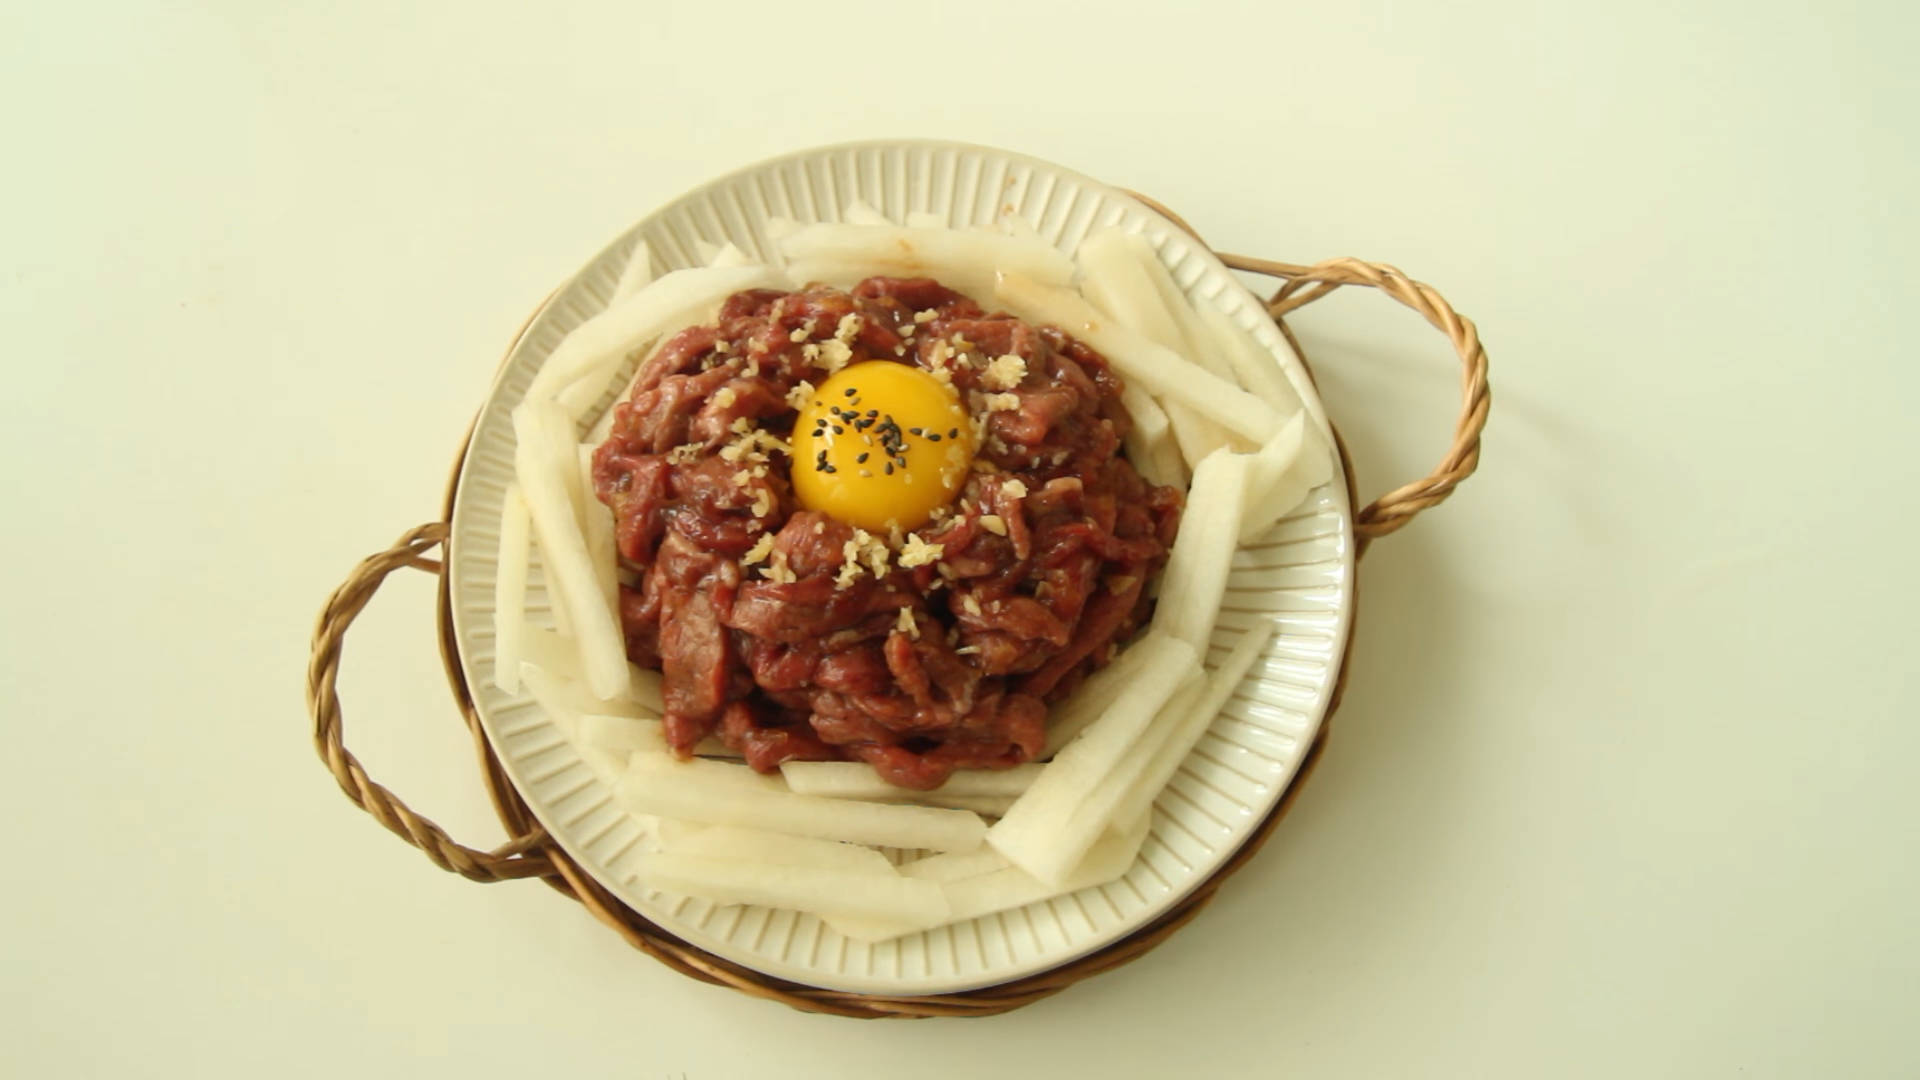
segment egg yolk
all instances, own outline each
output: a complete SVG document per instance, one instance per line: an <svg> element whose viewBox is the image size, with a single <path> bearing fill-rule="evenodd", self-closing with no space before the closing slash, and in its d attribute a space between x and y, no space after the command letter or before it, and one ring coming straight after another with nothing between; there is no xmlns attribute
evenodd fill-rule
<svg viewBox="0 0 1920 1080"><path fill-rule="evenodd" d="M801 506L873 532L886 532L892 525L908 531L926 522L934 510L951 502L966 480L975 447L968 415L953 390L919 367L879 359L850 365L831 376L801 404L793 433L794 458L792 484Z"/></svg>

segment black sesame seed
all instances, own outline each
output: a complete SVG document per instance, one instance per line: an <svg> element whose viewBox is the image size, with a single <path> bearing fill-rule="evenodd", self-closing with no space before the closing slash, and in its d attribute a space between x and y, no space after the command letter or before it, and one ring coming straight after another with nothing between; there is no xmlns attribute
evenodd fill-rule
<svg viewBox="0 0 1920 1080"><path fill-rule="evenodd" d="M942 437L939 433L928 433L926 437L930 442L937 442L941 441Z"/></svg>
<svg viewBox="0 0 1920 1080"><path fill-rule="evenodd" d="M844 390L844 396L851 398L856 395L858 389L851 387Z"/></svg>
<svg viewBox="0 0 1920 1080"><path fill-rule="evenodd" d="M952 438L958 438L959 433L957 428L951 428L947 434L947 437Z"/></svg>
<svg viewBox="0 0 1920 1080"><path fill-rule="evenodd" d="M856 462L862 464L866 463L871 455L867 452L862 452L856 457Z"/></svg>
<svg viewBox="0 0 1920 1080"><path fill-rule="evenodd" d="M834 424L831 429L835 435L844 434L844 428L840 425Z"/></svg>
<svg viewBox="0 0 1920 1080"><path fill-rule="evenodd" d="M886 475L892 475L895 468L894 464L889 463L884 466L884 471Z"/></svg>
<svg viewBox="0 0 1920 1080"><path fill-rule="evenodd" d="M873 418L878 416L878 409L868 409L865 415L869 418Z"/></svg>
<svg viewBox="0 0 1920 1080"><path fill-rule="evenodd" d="M913 427L908 429L908 433L915 436L920 436L924 434L923 429L919 427Z"/></svg>

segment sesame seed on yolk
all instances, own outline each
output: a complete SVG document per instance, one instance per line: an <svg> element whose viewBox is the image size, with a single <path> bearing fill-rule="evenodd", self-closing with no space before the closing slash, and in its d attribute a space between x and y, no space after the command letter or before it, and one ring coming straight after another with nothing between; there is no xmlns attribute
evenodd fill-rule
<svg viewBox="0 0 1920 1080"><path fill-rule="evenodd" d="M793 490L802 506L867 530L912 529L926 522L934 510L950 503L966 480L974 449L967 413L950 387L913 365L885 360L853 364L834 374L802 402L794 430Z"/></svg>

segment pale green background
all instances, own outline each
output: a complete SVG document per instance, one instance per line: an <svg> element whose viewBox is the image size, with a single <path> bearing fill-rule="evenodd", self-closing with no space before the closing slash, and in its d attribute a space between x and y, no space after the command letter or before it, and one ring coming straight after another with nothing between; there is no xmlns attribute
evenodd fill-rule
<svg viewBox="0 0 1920 1080"><path fill-rule="evenodd" d="M0 654L10 871L0 901L0 1071L13 1075L828 1077L1075 1075L1890 1077L1920 1074L1920 966L1914 524L1916 86L1912 5L1766 3L1077 5L1021 3L826 5L808 15L754 3L518 7L317 5L298 15L239 0L172 9L9 3L0 18L0 315L4 315L5 604ZM446 463L506 340L532 304L619 230L693 183L778 151L886 134L949 137L1023 150L1156 195L1225 247L1301 261L1345 253L1388 259L1435 283L1486 328L1498 396L1482 473L1452 502L1368 557L1354 676L1325 764L1265 852L1197 923L1135 965L1000 1020L867 1024L804 1016L689 982L638 956L539 884L478 887L437 871L347 805L309 751L300 694L311 615L355 559L436 512ZM351 642L345 686L353 744L381 777L466 838L496 837L432 657L429 583L418 575L384 593ZM1299 322L1369 493L1422 472L1446 438L1456 378L1442 341L1374 297L1342 294Z"/></svg>

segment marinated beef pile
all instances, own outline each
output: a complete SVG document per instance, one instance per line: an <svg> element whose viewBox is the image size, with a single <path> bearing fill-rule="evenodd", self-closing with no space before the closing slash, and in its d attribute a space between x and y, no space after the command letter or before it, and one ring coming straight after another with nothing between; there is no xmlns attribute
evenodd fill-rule
<svg viewBox="0 0 1920 1080"><path fill-rule="evenodd" d="M1043 749L1048 705L1072 692L1147 616L1146 585L1163 564L1181 513L1182 493L1146 483L1119 452L1130 421L1119 403L1120 381L1100 355L1058 330L991 313L930 279L870 278L849 292L818 285L793 293L751 290L729 298L714 326L690 327L645 363L593 462L596 493L614 511L622 569L621 614L630 659L663 672L668 740L684 755L711 734L765 772L788 760L863 760L901 788L934 789L956 768L1005 767L1032 759ZM952 386L971 414L978 447L960 498L917 529L876 536L797 505L789 482L795 409L832 371L867 360L914 364Z"/></svg>

